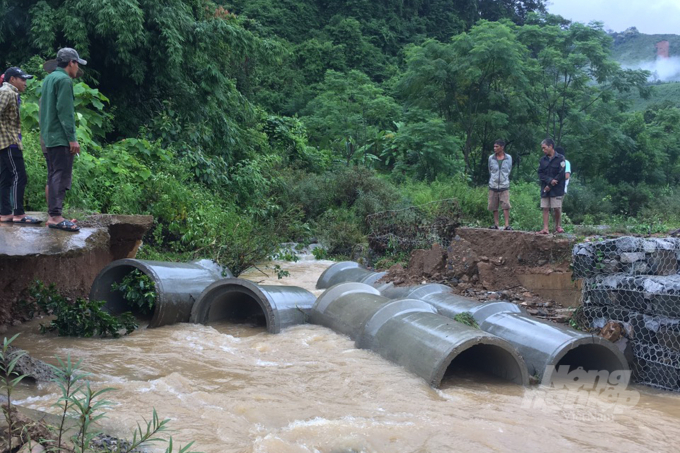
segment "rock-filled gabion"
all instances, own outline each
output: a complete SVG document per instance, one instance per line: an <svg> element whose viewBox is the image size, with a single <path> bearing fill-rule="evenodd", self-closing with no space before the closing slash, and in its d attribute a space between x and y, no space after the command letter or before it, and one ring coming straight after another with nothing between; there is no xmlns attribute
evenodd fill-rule
<svg viewBox="0 0 680 453"><path fill-rule="evenodd" d="M575 278L588 278L600 275L610 275L619 273L625 275L673 275L678 273L678 261L680 257L680 239L672 238L647 238L623 237L615 239L577 244L574 248L572 260Z"/></svg>
<svg viewBox="0 0 680 453"><path fill-rule="evenodd" d="M583 278L583 319L591 329L605 332L622 347L626 348L626 356L630 358L634 379L639 383L674 391L680 391L680 279L678 261L680 254L680 240L673 238L645 238L624 237L615 239L576 245L573 250L574 278Z"/></svg>

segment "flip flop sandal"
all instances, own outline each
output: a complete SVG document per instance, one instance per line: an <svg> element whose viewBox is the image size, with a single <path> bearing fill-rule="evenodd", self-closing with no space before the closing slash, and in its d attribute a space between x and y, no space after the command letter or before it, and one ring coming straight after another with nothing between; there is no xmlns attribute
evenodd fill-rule
<svg viewBox="0 0 680 453"><path fill-rule="evenodd" d="M564 230L561 228L559 228L554 231L558 234L564 233Z"/></svg>
<svg viewBox="0 0 680 453"><path fill-rule="evenodd" d="M536 233L537 234L543 235L547 235L550 233L542 230Z"/></svg>
<svg viewBox="0 0 680 453"><path fill-rule="evenodd" d="M29 216L25 216L21 220L17 221L13 221L13 223L24 224L39 224L43 221Z"/></svg>
<svg viewBox="0 0 680 453"><path fill-rule="evenodd" d="M493 225L488 228L491 229L497 230L500 228L497 226Z"/></svg>
<svg viewBox="0 0 680 453"><path fill-rule="evenodd" d="M52 229L57 229L65 231L73 232L77 232L81 229L80 228L72 222L68 220L65 220L61 222L56 224L48 224L48 227Z"/></svg>
<svg viewBox="0 0 680 453"><path fill-rule="evenodd" d="M13 219L8 219L10 220L0 220L0 223L14 223Z"/></svg>

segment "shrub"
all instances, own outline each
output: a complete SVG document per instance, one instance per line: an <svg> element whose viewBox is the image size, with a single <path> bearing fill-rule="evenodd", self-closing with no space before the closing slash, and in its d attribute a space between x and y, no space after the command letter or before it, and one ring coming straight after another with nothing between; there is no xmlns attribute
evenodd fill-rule
<svg viewBox="0 0 680 453"><path fill-rule="evenodd" d="M615 209L612 199L608 194L607 188L606 184L599 182L587 185L577 184L573 177L569 187L569 191L564 200L564 211L568 213L574 224L595 223L593 224L607 223Z"/></svg>
<svg viewBox="0 0 680 453"><path fill-rule="evenodd" d="M30 295L42 312L57 316L49 325L40 324L41 333L56 330L59 336L91 337L97 335L103 337L110 335L115 338L120 337L120 330L125 330L125 335L130 334L138 327L134 318L131 313L124 313L118 318L101 309L107 303L103 301L89 301L78 297L75 302L71 302L57 292L54 283L46 288L42 282L38 281L30 289Z"/></svg>
<svg viewBox="0 0 680 453"><path fill-rule="evenodd" d="M334 255L351 256L354 247L365 242L365 236L361 231L359 226L361 222L352 211L345 209L340 208L330 210L320 217L317 226L317 231L319 238L319 242L327 249L330 254Z"/></svg>
<svg viewBox="0 0 680 453"><path fill-rule="evenodd" d="M474 224L488 217L488 211L486 211L487 201L487 193L486 188L482 187L472 188L469 184L464 175L459 175L449 178L441 178L431 183L412 181L407 182L399 186L401 193L409 200L412 205L420 206L435 201L452 198L458 200L463 223Z"/></svg>
<svg viewBox="0 0 680 453"><path fill-rule="evenodd" d="M134 269L124 277L120 283L113 282L112 286L112 290L121 292L125 300L132 306L138 309L142 315L146 315L152 313L156 302L157 294L155 290L155 283L145 274L138 269Z"/></svg>

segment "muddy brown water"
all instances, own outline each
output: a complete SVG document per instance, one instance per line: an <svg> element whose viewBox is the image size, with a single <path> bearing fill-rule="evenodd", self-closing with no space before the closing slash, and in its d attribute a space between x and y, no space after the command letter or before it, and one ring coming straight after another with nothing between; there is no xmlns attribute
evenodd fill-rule
<svg viewBox="0 0 680 453"><path fill-rule="evenodd" d="M15 328L22 333L15 343L36 357L55 364L54 356L83 360L83 367L91 373L94 388L115 387L117 391L106 394L113 405L107 412L106 429L113 435L128 436L142 417L149 419L154 406L162 418L169 418L174 441L184 444L194 439L194 451L209 453L251 452L296 453L507 451L677 451L680 438L680 395L634 385L631 390L641 394L636 406L613 409L596 396L570 404L566 390L547 390L537 387L525 388L475 374L464 374L446 378L442 389L432 389L420 378L368 351L356 349L352 341L325 328L312 325L295 326L273 336L263 328L228 324L203 325L185 324L141 330L121 339L74 339L39 334L37 321ZM320 274L331 262L311 260L280 264L292 274L281 281L255 272L242 276L263 284L297 285L312 290ZM52 411L59 394L54 384L22 385L15 394L18 403L36 410Z"/></svg>

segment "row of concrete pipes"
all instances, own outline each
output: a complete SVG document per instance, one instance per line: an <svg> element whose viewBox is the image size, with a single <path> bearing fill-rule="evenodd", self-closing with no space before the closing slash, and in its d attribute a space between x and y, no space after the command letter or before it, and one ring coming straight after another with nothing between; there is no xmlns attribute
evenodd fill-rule
<svg viewBox="0 0 680 453"><path fill-rule="evenodd" d="M546 383L551 382L552 374L561 366L611 372L630 370L626 359L614 344L599 337L564 326L534 319L513 303L503 301L482 303L453 294L448 286L437 284L401 287L379 282L386 273L369 271L355 262L339 262L329 267L318 280L316 288L326 290L317 298L305 289L293 286L259 285L244 279L234 278L229 271L205 260L194 263L171 263L124 259L112 263L102 270L93 283L89 299L108 301L104 308L115 314L132 310L120 292L112 290L112 283L119 283L132 269L139 269L155 283L157 299L147 326L156 327L181 322L208 324L214 322L252 322L266 326L269 333L278 333L286 327L307 322L325 326L350 337L358 348L371 350L421 377L434 387L439 387L444 377L462 368L470 368L522 385L527 385L531 375ZM467 312L479 327L458 323L454 318Z"/></svg>

